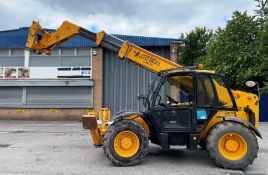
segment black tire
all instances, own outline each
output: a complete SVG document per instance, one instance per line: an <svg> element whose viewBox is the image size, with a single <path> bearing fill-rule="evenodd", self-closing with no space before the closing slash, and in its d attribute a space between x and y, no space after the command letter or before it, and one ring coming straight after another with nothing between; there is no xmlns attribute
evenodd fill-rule
<svg viewBox="0 0 268 175"><path fill-rule="evenodd" d="M114 165L119 166L131 166L136 165L142 161L147 153L147 150L149 146L149 141L144 128L138 123L136 121L130 120L122 120L115 123L108 127L107 131L104 137L104 140L103 149L106 156ZM114 149L114 140L118 133L122 132L123 131L131 131L135 133L138 137L140 143L139 148L137 152L134 156L127 158L122 157L117 154Z"/></svg>
<svg viewBox="0 0 268 175"><path fill-rule="evenodd" d="M210 131L207 137L207 142L206 146L211 159L213 159L217 165L223 168L237 170L243 170L247 168L250 164L252 164L258 153L258 148L259 150L257 139L252 132L252 131L242 124L236 122L226 121L215 125ZM225 158L220 152L218 147L218 143L221 137L228 133L234 133L238 134L243 137L243 138L246 142L247 146L247 151L245 155L241 159L235 160L230 160Z"/></svg>

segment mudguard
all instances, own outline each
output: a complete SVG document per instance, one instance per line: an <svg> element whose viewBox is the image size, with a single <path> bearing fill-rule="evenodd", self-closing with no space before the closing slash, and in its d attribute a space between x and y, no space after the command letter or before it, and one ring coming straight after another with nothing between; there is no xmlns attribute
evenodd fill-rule
<svg viewBox="0 0 268 175"><path fill-rule="evenodd" d="M124 111L120 111L115 114L112 118L113 118L113 122L116 122L121 120L129 116L133 115L137 115L141 117L142 118L143 118L143 114L140 112L132 110L122 110Z"/></svg>
<svg viewBox="0 0 268 175"><path fill-rule="evenodd" d="M256 135L262 139L262 137L259 131L253 124L248 121L242 119L234 116L221 116L218 118L222 118L225 122L226 120L231 121L238 122L244 125L252 130Z"/></svg>
<svg viewBox="0 0 268 175"><path fill-rule="evenodd" d="M138 123L145 129L147 137L148 135L149 137L150 133L149 124L147 120L145 119L143 114L141 112L130 110L124 110L126 111L122 111L118 112L114 117L113 115L113 123L120 122L118 121L125 120L134 120ZM134 117L130 117L132 116L134 115ZM131 118L128 118L129 117Z"/></svg>

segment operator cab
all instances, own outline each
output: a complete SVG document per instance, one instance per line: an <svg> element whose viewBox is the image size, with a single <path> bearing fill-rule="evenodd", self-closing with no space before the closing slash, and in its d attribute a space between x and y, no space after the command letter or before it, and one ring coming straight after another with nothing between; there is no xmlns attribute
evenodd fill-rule
<svg viewBox="0 0 268 175"><path fill-rule="evenodd" d="M199 134L207 122L218 112L222 110L228 110L235 111L237 108L232 94L229 88L221 76L213 73L193 71L177 71L179 72L174 72L163 75L153 83L150 90L149 101L151 102L146 117L149 122L153 123L154 128L150 128L152 132L151 137L152 142L160 145L164 148L168 149L170 145L186 145L190 150L197 147Z"/></svg>

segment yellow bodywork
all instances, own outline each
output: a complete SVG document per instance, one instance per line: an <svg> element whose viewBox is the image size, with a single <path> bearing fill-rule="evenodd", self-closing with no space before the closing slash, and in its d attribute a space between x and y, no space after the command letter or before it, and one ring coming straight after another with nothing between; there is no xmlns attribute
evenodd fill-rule
<svg viewBox="0 0 268 175"><path fill-rule="evenodd" d="M102 146L103 144L103 138L105 134L108 127L108 123L110 119L110 110L107 108L102 108L99 112L98 116L94 111L92 112L90 112L82 117L83 124L85 124L87 125L83 127L86 129L89 129L90 132L92 137L93 143L96 146ZM132 120L132 119L139 123L145 130L147 136L149 137L150 132L149 128L147 124L140 116L135 115L131 115L125 118L127 120ZM118 141L121 137L118 137L118 139L116 142L117 146L118 145L117 149L119 153L121 148L122 150L124 147L124 143L128 142L127 141L123 142L122 143ZM129 139L136 143L135 141L135 137L133 134ZM126 134L122 134L122 137L125 135Z"/></svg>
<svg viewBox="0 0 268 175"><path fill-rule="evenodd" d="M135 115L131 115L131 116L126 117L126 119L132 119L136 121L138 123L142 125L145 130L147 136L151 135L150 134L150 131L147 123L139 116Z"/></svg>
<svg viewBox="0 0 268 175"><path fill-rule="evenodd" d="M49 55L54 46L58 45L63 42L69 39L78 34L79 34L79 31L80 27L74 24L67 21L64 21L63 23L55 32L51 33L42 28L38 22L33 21L32 25L29 29L29 33L26 45L27 48L38 51L38 52L43 53ZM38 35L42 36L41 40L38 40Z"/></svg>
<svg viewBox="0 0 268 175"><path fill-rule="evenodd" d="M242 119L246 121L249 121L249 114L247 114L244 110L244 108L248 106L254 113L255 115L255 127L258 128L259 126L259 100L257 95L240 91L232 91L233 95L234 95L235 101L237 105L238 111L218 111L213 117L201 133L200 137L201 141L205 139L208 132L211 128L213 126L217 123L222 121L222 118L219 117L223 116L235 116Z"/></svg>
<svg viewBox="0 0 268 175"><path fill-rule="evenodd" d="M126 41L125 41L122 46L119 52L118 56L121 58L126 58L147 69L148 69L153 72L158 73L164 70L181 67L183 67L179 65L160 56L146 50L142 48L130 43Z"/></svg>
<svg viewBox="0 0 268 175"><path fill-rule="evenodd" d="M99 112L98 116L94 111L89 113L85 115L83 115L82 119L84 126L85 129L89 129L90 132L92 137L93 143L96 146L102 146L103 144L103 138L105 134L108 127L108 122L110 119L110 110L107 108L102 108Z"/></svg>
<svg viewBox="0 0 268 175"><path fill-rule="evenodd" d="M50 54L52 48L61 43L77 35L81 34L80 31L81 27L70 22L66 21L54 32L49 32L42 28L37 22L33 22L33 23L29 30L29 33L26 45L27 48L38 52L46 54ZM171 61L167 59L155 54L135 45L127 41L122 41L122 44L117 55L121 58L127 59L137 64L138 65L156 73L159 73L164 70L184 67ZM253 111L255 115L255 125L258 129L259 121L259 101L257 96L253 94L248 93L239 91L232 91L236 103L239 111L218 111L209 122L201 133L200 137L201 141L205 139L207 134L211 127L217 123L222 121L221 116L235 116L245 120L249 122L249 115L244 110L245 107L249 107ZM99 120L101 121L101 124L97 123L97 127L90 129L94 144L99 146L103 144L103 137L106 131L108 126L108 122L110 118L110 112L107 108L100 110L99 115L93 114L84 115L83 118L87 119L92 122L97 121L97 117L99 116ZM220 100L226 104L231 103L230 99L224 99L226 92L223 87L214 82L216 86L218 92L223 94ZM99 46L104 42L106 35L110 36L103 31L96 34L96 45ZM141 117L133 116L129 116L129 119L133 118L144 127L148 136L150 132L147 124ZM214 71L208 70L196 70L194 71L203 72L214 73ZM183 82L189 86L189 80ZM42 38L38 38L39 34L41 34Z"/></svg>

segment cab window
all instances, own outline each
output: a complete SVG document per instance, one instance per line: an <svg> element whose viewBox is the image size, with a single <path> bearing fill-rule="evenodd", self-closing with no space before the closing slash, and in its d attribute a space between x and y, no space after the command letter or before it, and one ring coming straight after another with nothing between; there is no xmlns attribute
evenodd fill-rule
<svg viewBox="0 0 268 175"><path fill-rule="evenodd" d="M220 76L216 76L212 75L213 76L205 75L198 75L197 78L197 107L201 107L218 108L234 108L234 106L233 102L226 85Z"/></svg>
<svg viewBox="0 0 268 175"><path fill-rule="evenodd" d="M192 76L187 74L187 75L172 76L167 78L167 80L163 83L161 87L158 95L155 102L155 106L169 106L173 107L180 106L188 106L193 104L193 89Z"/></svg>
<svg viewBox="0 0 268 175"><path fill-rule="evenodd" d="M228 108L235 108L235 106L233 102L230 94L228 90L226 85L223 80L220 76L211 76L212 79L215 86L216 91L218 95L218 103L217 103L219 107Z"/></svg>

